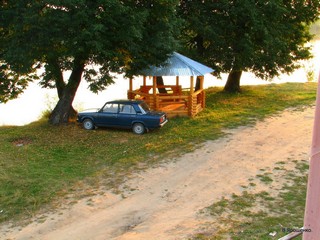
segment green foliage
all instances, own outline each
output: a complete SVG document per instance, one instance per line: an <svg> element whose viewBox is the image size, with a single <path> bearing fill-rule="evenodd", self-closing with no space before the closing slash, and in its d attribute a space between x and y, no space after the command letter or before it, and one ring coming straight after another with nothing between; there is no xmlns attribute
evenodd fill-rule
<svg viewBox="0 0 320 240"><path fill-rule="evenodd" d="M139 1L130 0L126 1L112 0L93 1L89 0L69 0L63 1L53 0L41 1L9 0L1 3L0 12L0 61L6 63L12 71L20 75L33 73L37 69L42 67L46 70L42 75L41 83L43 87L63 89L68 82L63 76L67 72L71 73L69 81L77 75L82 75L89 83L89 87L94 93L104 89L113 82L111 72L131 74L149 64L156 64L162 62L176 47L175 35L179 33L179 23L176 16L176 10L177 0L151 1L147 0ZM5 73L3 77L10 80ZM81 65L85 65L84 70Z"/></svg>
<svg viewBox="0 0 320 240"><path fill-rule="evenodd" d="M315 99L317 84L313 83L304 84L298 83L289 84L245 87L242 94L228 94L221 92L221 88L212 88L207 90L207 108L193 119L185 118L178 118L172 119L161 129L139 136L135 135L131 131L110 129L99 129L91 131L87 131L76 125L63 125L55 128L43 121L36 122L26 126L16 127L0 127L0 212L0 221L11 220L18 216L24 216L28 218L47 204L64 197L69 193L79 196L91 194L98 188L116 188L120 181L134 169L138 169L176 157L185 152L192 151L201 143L207 140L216 139L224 134L223 129L252 124L257 120L278 112L288 107L295 107L313 104ZM244 201L243 206L248 205Z"/></svg>
<svg viewBox="0 0 320 240"><path fill-rule="evenodd" d="M306 62L303 67L308 82L316 81L315 67L313 63L307 62Z"/></svg>
<svg viewBox="0 0 320 240"><path fill-rule="evenodd" d="M23 92L24 90L28 85L28 83L31 79L25 76L20 76L11 70L9 66L8 65L3 63L0 67L0 103L5 103L10 100L16 98L19 94Z"/></svg>
<svg viewBox="0 0 320 240"><path fill-rule="evenodd" d="M309 48L303 45L311 39L308 26L319 17L319 11L320 3L318 0L304 1L286 1L274 0L270 1L258 0L253 1L249 0L241 0L231 1L227 0L215 1L187 1L181 1L180 15L185 19L186 23L183 33L182 40L186 47L186 51L192 51L195 58L206 63L214 68L218 73L222 72L239 71L251 71L258 77L265 79L271 78L282 73L290 73L300 65L296 62L302 59L306 59L310 57Z"/></svg>

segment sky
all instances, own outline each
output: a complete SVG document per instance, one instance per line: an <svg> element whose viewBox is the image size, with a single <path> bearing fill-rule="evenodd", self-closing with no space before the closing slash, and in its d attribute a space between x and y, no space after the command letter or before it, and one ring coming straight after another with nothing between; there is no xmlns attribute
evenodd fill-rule
<svg viewBox="0 0 320 240"><path fill-rule="evenodd" d="M24 125L37 120L41 117L42 112L50 108L53 108L58 98L55 89L42 89L36 81L28 86L28 88L20 97L5 104L0 103L0 125ZM83 81L82 81L76 94L73 106L78 111L91 108L99 108L107 101L118 99L126 99L129 86L129 80L118 74L115 84L111 85L105 90L97 94L92 93L87 89L88 85ZM291 82L303 82L307 81L306 72L309 67L314 73L314 81L318 78L320 67L320 41L314 42L313 51L314 58L306 63L307 67L298 70L290 75L283 75L279 78L275 78L272 82L274 83ZM227 74L222 74L222 80L216 78L209 74L205 75L204 87L207 88L213 86L224 86L227 78ZM266 84L271 83L256 78L252 73L243 73L241 80L241 85L249 85ZM164 83L169 85L171 84L175 84L175 77L164 77ZM188 87L189 81L189 77L181 78L180 82L184 87ZM134 87L135 89L142 85L142 78L136 78L134 81ZM151 84L151 80L147 80L147 84Z"/></svg>

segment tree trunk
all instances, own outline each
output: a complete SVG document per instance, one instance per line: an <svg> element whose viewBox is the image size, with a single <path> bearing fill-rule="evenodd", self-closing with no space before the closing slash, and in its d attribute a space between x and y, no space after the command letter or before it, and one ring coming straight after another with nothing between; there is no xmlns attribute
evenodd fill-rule
<svg viewBox="0 0 320 240"><path fill-rule="evenodd" d="M79 85L81 81L82 74L84 70L84 63L79 61L80 60L75 60L74 63L74 68L68 82L68 84L63 88L62 95L60 91L59 97L59 100L52 113L49 119L49 123L56 125L64 123L68 123L73 117L74 119L76 115L76 111L73 109L72 104ZM61 91L62 89L59 90Z"/></svg>
<svg viewBox="0 0 320 240"><path fill-rule="evenodd" d="M200 89L200 77L197 77L196 80L195 91L201 90Z"/></svg>
<svg viewBox="0 0 320 240"><path fill-rule="evenodd" d="M64 82L62 78L62 82L60 79L60 81L56 81L56 85L59 101L62 97L63 98L65 90L66 90L67 86ZM69 119L75 119L76 115L77 115L77 111L74 109L72 105L70 106L69 115Z"/></svg>
<svg viewBox="0 0 320 240"><path fill-rule="evenodd" d="M231 72L229 73L227 81L224 88L224 91L233 93L240 92L240 80L242 73L242 71L231 70Z"/></svg>
<svg viewBox="0 0 320 240"><path fill-rule="evenodd" d="M67 86L64 82L62 78L62 82L60 79L60 81L56 81L56 86L59 100L64 97L64 92L67 91L67 89L66 91ZM77 115L77 111L73 108L72 103L71 104L69 111L69 119L75 119ZM52 113L51 116L53 113L52 111Z"/></svg>
<svg viewBox="0 0 320 240"><path fill-rule="evenodd" d="M57 91L58 97L60 100L63 96L64 91L66 88L66 84L64 81L63 74L61 70L61 68L57 59L48 59L48 62L52 68L54 73L54 77L56 89ZM72 105L69 111L69 119L75 119L77 115L77 111L74 109Z"/></svg>
<svg viewBox="0 0 320 240"><path fill-rule="evenodd" d="M164 86L164 84L163 77L159 76L157 76L156 79L157 86L160 86L158 85L163 86ZM167 93L167 90L164 88L158 88L159 93Z"/></svg>

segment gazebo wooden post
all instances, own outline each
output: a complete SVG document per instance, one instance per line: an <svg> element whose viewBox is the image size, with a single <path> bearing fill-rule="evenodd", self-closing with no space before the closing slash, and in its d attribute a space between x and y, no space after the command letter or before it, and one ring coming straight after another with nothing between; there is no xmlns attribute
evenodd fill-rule
<svg viewBox="0 0 320 240"><path fill-rule="evenodd" d="M133 99L134 98L133 95L132 90L133 92L133 79L134 78L130 77L129 82L129 86L128 99Z"/></svg>
<svg viewBox="0 0 320 240"><path fill-rule="evenodd" d="M201 106L203 108L205 108L205 98L204 83L204 76L200 76L200 90L202 90L201 97L202 95Z"/></svg>
<svg viewBox="0 0 320 240"><path fill-rule="evenodd" d="M179 95L182 95L182 91L179 86L179 76L176 76L176 88L175 93ZM175 99L174 101L179 101L179 99Z"/></svg>
<svg viewBox="0 0 320 240"><path fill-rule="evenodd" d="M190 94L192 95L194 92L194 85L193 87L194 83L194 76L191 76L190 79Z"/></svg>
<svg viewBox="0 0 320 240"><path fill-rule="evenodd" d="M156 76L153 76L153 102L155 110L159 110L159 105L157 97L156 88L157 90L157 85Z"/></svg>
<svg viewBox="0 0 320 240"><path fill-rule="evenodd" d="M204 76L199 76L200 80L200 89L203 90L204 86Z"/></svg>
<svg viewBox="0 0 320 240"><path fill-rule="evenodd" d="M190 79L190 88L189 97L188 102L189 100L188 107L188 114L189 116L193 116L193 101L194 85L193 87L194 83L194 76L191 76Z"/></svg>
<svg viewBox="0 0 320 240"><path fill-rule="evenodd" d="M146 86L146 76L143 76L143 86Z"/></svg>

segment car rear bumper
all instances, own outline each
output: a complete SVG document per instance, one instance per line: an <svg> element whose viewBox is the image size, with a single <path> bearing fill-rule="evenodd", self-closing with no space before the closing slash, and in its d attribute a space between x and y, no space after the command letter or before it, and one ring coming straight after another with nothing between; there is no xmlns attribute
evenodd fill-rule
<svg viewBox="0 0 320 240"><path fill-rule="evenodd" d="M168 121L168 119L165 120L165 121L160 124L160 127L163 127Z"/></svg>

